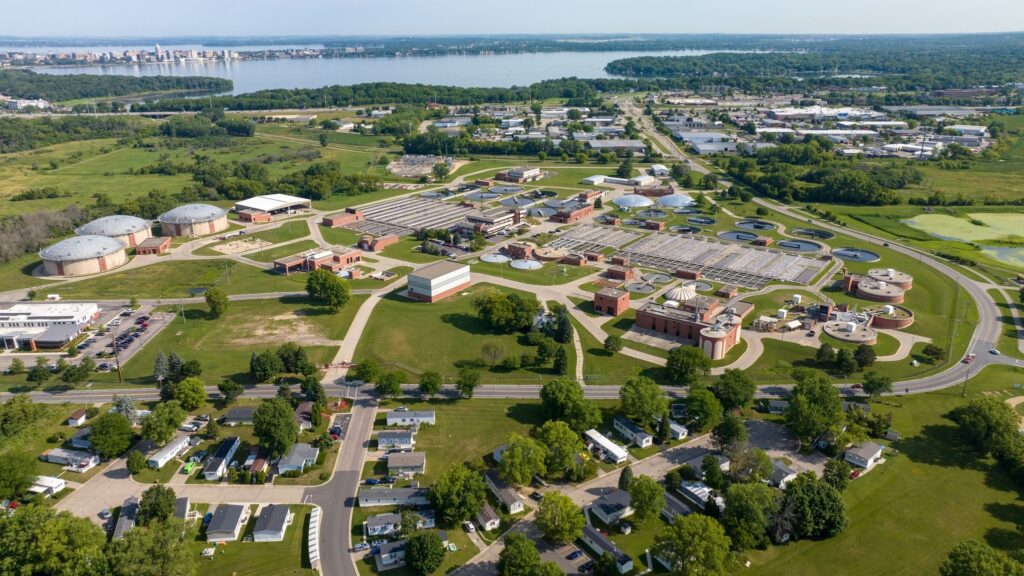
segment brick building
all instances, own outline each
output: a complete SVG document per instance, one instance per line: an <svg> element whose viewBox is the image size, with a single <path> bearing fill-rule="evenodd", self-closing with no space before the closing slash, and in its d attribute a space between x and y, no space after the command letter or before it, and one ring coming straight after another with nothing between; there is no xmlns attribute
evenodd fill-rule
<svg viewBox="0 0 1024 576"><path fill-rule="evenodd" d="M754 308L748 304L734 309L724 309L717 298L705 296L697 296L682 303L679 308L673 308L653 303L646 304L637 311L635 327L667 335L671 339L689 342L701 348L710 359L722 359L741 339L741 328L742 316Z"/></svg>
<svg viewBox="0 0 1024 576"><path fill-rule="evenodd" d="M335 228L348 226L364 220L365 218L361 210L357 208L346 208L344 212L326 216L322 220L321 224L331 228Z"/></svg>
<svg viewBox="0 0 1024 576"><path fill-rule="evenodd" d="M593 307L597 312L604 313L614 316L619 316L629 308L630 297L628 291L611 288L603 288L594 293L593 303Z"/></svg>

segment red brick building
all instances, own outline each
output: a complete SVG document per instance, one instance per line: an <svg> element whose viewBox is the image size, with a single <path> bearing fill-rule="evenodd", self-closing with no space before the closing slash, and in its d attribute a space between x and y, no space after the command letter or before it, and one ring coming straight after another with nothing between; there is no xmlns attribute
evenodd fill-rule
<svg viewBox="0 0 1024 576"><path fill-rule="evenodd" d="M666 224L664 221L652 220L647 220L644 224L644 228L650 230L658 231L662 231L666 229Z"/></svg>
<svg viewBox="0 0 1024 576"><path fill-rule="evenodd" d="M162 254L168 251L171 245L172 237L152 237L146 239L136 246L136 255L157 255Z"/></svg>
<svg viewBox="0 0 1024 576"><path fill-rule="evenodd" d="M605 275L609 278L617 280L626 281L635 279L636 275L636 271L631 267L614 265L608 268Z"/></svg>
<svg viewBox="0 0 1024 576"><path fill-rule="evenodd" d="M653 303L646 304L637 311L635 327L667 335L671 339L691 342L701 348L710 359L721 359L741 340L741 316L731 313L723 308L716 297L698 296L685 302L677 309Z"/></svg>
<svg viewBox="0 0 1024 576"><path fill-rule="evenodd" d="M512 242L505 247L505 251L509 258L517 260L533 259L536 247L533 243L527 242Z"/></svg>
<svg viewBox="0 0 1024 576"><path fill-rule="evenodd" d="M360 209L356 208L348 208L343 212L327 216L322 219L322 225L332 228L345 227L364 220L364 216Z"/></svg>
<svg viewBox="0 0 1024 576"><path fill-rule="evenodd" d="M564 224L570 224L593 215L594 211L594 207L590 204L577 202L558 209L558 211L550 217L551 221Z"/></svg>
<svg viewBox="0 0 1024 576"><path fill-rule="evenodd" d="M359 242L359 247L365 251L374 252L378 252L391 245L396 244L401 240L396 234L389 234L377 237L370 235L364 235Z"/></svg>
<svg viewBox="0 0 1024 576"><path fill-rule="evenodd" d="M629 308L630 298L628 291L611 288L603 288L595 292L592 304L595 311L615 316L619 316Z"/></svg>

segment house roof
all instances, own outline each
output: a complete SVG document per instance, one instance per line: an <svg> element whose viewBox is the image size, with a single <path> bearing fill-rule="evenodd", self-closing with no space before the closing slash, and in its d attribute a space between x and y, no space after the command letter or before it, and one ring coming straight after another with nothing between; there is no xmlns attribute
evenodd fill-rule
<svg viewBox="0 0 1024 576"><path fill-rule="evenodd" d="M122 505L115 527L112 537L114 539L122 539L135 525L135 521L139 506L139 499L133 496L126 499Z"/></svg>
<svg viewBox="0 0 1024 576"><path fill-rule="evenodd" d="M772 462L773 466L771 477L775 484L779 484L788 477L796 473L795 471L791 469L781 460L775 460Z"/></svg>
<svg viewBox="0 0 1024 576"><path fill-rule="evenodd" d="M421 452L405 452L388 455L388 468L413 467L421 467L425 466L425 453Z"/></svg>
<svg viewBox="0 0 1024 576"><path fill-rule="evenodd" d="M400 541L388 542L379 546L379 554L382 556L394 553L400 551L404 550L406 544L406 540L398 540Z"/></svg>
<svg viewBox="0 0 1024 576"><path fill-rule="evenodd" d="M630 559L628 555L617 547L617 546L596 529L589 525L583 527L583 536L590 542L597 546L602 553L606 552L611 554L615 559L618 564L623 564Z"/></svg>
<svg viewBox="0 0 1024 576"><path fill-rule="evenodd" d="M371 528L375 527L401 524L401 513L386 513L369 517L366 521L367 526Z"/></svg>
<svg viewBox="0 0 1024 576"><path fill-rule="evenodd" d="M225 414L225 422L246 422L251 421L257 408L251 407L235 407L237 408L232 408Z"/></svg>
<svg viewBox="0 0 1024 576"><path fill-rule="evenodd" d="M430 280L438 278L447 274L469 268L466 264L461 263L448 260L444 260L421 268L409 274L409 276Z"/></svg>
<svg viewBox="0 0 1024 576"><path fill-rule="evenodd" d="M884 449L884 446L874 442L866 442L854 445L847 449L847 454L852 454L866 461L873 458Z"/></svg>
<svg viewBox="0 0 1024 576"><path fill-rule="evenodd" d="M395 430L393 431L382 431L378 433L378 442L383 439L411 441L414 437L414 433L407 430Z"/></svg>
<svg viewBox="0 0 1024 576"><path fill-rule="evenodd" d="M315 460L319 454L319 450L307 443L295 443L290 448L286 455L280 461L279 466L303 467L308 460Z"/></svg>
<svg viewBox="0 0 1024 576"><path fill-rule="evenodd" d="M494 486L497 493L496 495L501 502L507 507L522 501L522 499L516 491L503 480L500 477L496 470L487 470L486 476Z"/></svg>
<svg viewBox="0 0 1024 576"><path fill-rule="evenodd" d="M261 532L265 531L278 532L283 532L286 525L289 513L289 508L285 505L272 504L264 508L260 513L254 526L254 532Z"/></svg>
<svg viewBox="0 0 1024 576"><path fill-rule="evenodd" d="M176 518L183 519L187 517L190 506L190 501L188 497L183 496L175 499L174 515Z"/></svg>
<svg viewBox="0 0 1024 576"><path fill-rule="evenodd" d="M619 489L618 489L603 495L592 505L596 508L600 508L605 516L611 516L616 514L627 508L631 505L631 497L627 491Z"/></svg>
<svg viewBox="0 0 1024 576"><path fill-rule="evenodd" d="M491 506L486 502L477 515L478 522L479 520L481 524L486 524L492 521L501 519Z"/></svg>
<svg viewBox="0 0 1024 576"><path fill-rule="evenodd" d="M71 420L78 420L86 416L86 412L83 408L71 413L68 419Z"/></svg>
<svg viewBox="0 0 1024 576"><path fill-rule="evenodd" d="M226 504L217 507L207 527L207 534L223 532L229 532L233 533L240 523L244 510L243 505L233 504Z"/></svg>

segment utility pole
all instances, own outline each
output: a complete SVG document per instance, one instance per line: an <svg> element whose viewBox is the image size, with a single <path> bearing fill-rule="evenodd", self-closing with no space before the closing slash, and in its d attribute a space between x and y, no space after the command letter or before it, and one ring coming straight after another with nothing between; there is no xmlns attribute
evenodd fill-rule
<svg viewBox="0 0 1024 576"><path fill-rule="evenodd" d="M968 367L964 380L963 384L962 393L962 397L966 397L967 383L969 379L970 375L970 368Z"/></svg>
<svg viewBox="0 0 1024 576"><path fill-rule="evenodd" d="M118 375L119 383L123 383L123 377L120 363L119 358L119 345L117 342L116 336L113 336L115 363Z"/></svg>

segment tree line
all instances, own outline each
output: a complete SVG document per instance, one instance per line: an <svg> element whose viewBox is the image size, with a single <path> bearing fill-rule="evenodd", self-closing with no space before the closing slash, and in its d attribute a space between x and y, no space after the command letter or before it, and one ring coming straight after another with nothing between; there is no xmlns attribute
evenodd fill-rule
<svg viewBox="0 0 1024 576"><path fill-rule="evenodd" d="M28 70L12 70L0 70L0 94L18 98L31 99L43 99L51 101L62 101L89 98L113 97L161 91L216 92L227 92L233 89L233 82L229 79L195 76L139 76L81 74L65 75L41 74Z"/></svg>

